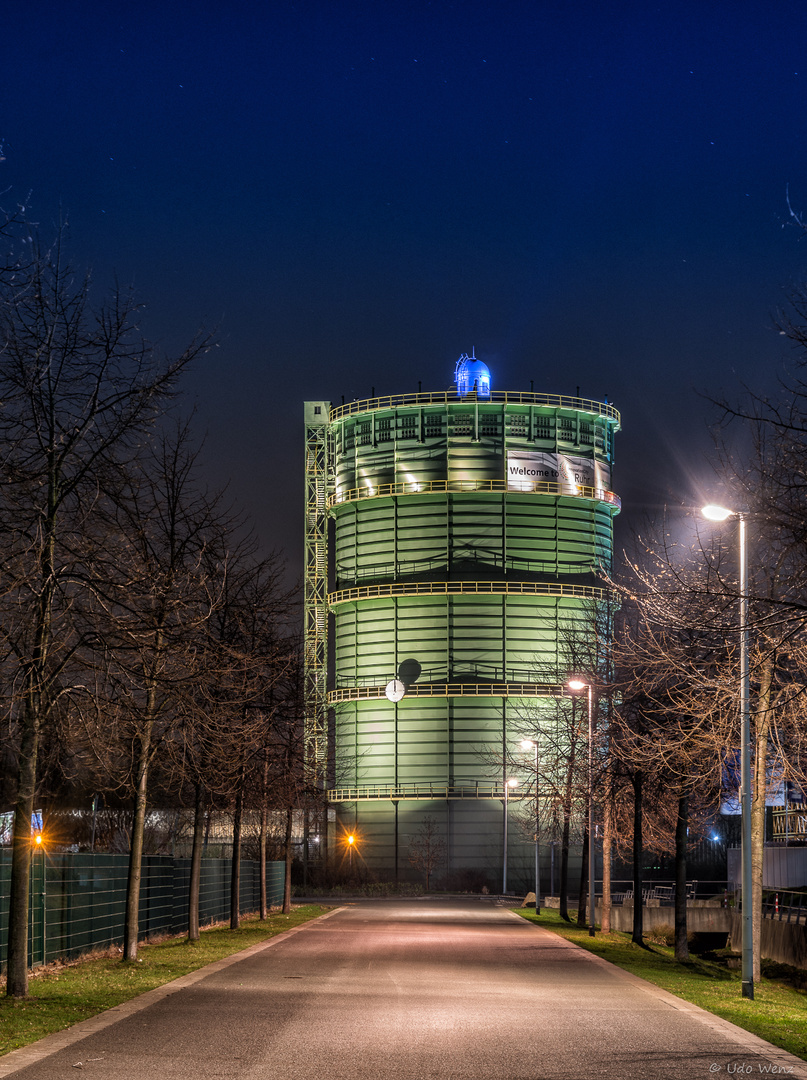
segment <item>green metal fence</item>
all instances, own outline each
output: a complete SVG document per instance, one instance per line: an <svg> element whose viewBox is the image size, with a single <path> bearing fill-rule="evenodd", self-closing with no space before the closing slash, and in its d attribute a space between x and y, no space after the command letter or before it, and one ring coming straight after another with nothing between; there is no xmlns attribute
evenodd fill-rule
<svg viewBox="0 0 807 1080"><path fill-rule="evenodd" d="M60 959L67 959L123 941L128 863L128 856L97 854L51 854L38 850L32 859L29 914L29 967ZM164 855L143 857L139 920L139 938L144 939L157 934L178 934L187 930L190 859L173 859ZM202 925L230 918L230 884L231 862L227 859L203 859L199 900L199 918ZM0 851L0 970L5 970L8 930L8 912L11 860L10 851ZM260 909L260 870L258 861L241 860L240 914ZM267 903L275 907L283 901L284 865L281 861L267 863Z"/></svg>

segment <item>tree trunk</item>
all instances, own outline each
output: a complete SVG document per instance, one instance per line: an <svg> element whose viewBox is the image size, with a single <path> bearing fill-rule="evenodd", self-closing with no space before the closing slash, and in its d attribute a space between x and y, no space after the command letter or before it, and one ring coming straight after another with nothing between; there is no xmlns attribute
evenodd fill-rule
<svg viewBox="0 0 807 1080"><path fill-rule="evenodd" d="M31 862L32 855L31 829L34 806L39 735L36 717L29 714L25 718L20 754L18 794L15 811L12 847L11 884L9 907L7 966L7 997L25 998L28 988L28 918Z"/></svg>
<svg viewBox="0 0 807 1080"><path fill-rule="evenodd" d="M259 916L262 922L269 913L269 903L267 899L266 884L266 847L267 843L266 806L262 806L260 810L260 836L258 840L258 873L260 877L260 910Z"/></svg>
<svg viewBox="0 0 807 1080"><path fill-rule="evenodd" d="M292 834L293 810L290 805L286 811L285 850L285 864L284 887L283 914L289 914L291 910L291 880L292 858Z"/></svg>
<svg viewBox="0 0 807 1080"><path fill-rule="evenodd" d="M25 686L12 852L7 953L7 996L18 998L26 996L28 988L28 924L31 860L31 829L37 778L39 740L43 717L47 712L48 696L42 692L47 683L47 665L52 628L54 587L56 500L53 466L48 469L48 493L44 527L45 539L38 567L40 587L35 623L34 647L28 671L25 676Z"/></svg>
<svg viewBox="0 0 807 1080"><path fill-rule="evenodd" d="M139 931L139 909L146 810L151 725L147 724L146 732L141 735L137 768L137 782L130 848L124 933L124 949L122 958L123 962L136 962Z"/></svg>
<svg viewBox="0 0 807 1080"><path fill-rule="evenodd" d="M267 820L268 816L267 807L268 775L268 756L263 763L260 820L259 854L260 900L260 910L259 917L262 921L266 919L268 914L267 889L266 877L267 871Z"/></svg>
<svg viewBox="0 0 807 1080"><path fill-rule="evenodd" d="M568 907L568 882L570 831L570 818L568 810L564 806L564 812L561 845L561 858L559 888L559 912L561 919L571 923Z"/></svg>
<svg viewBox="0 0 807 1080"><path fill-rule="evenodd" d="M231 871L231 906L230 929L238 929L240 924L240 886L241 836L243 805L243 792L244 772L243 767L239 777L239 785L236 797L233 831L233 837Z"/></svg>
<svg viewBox="0 0 807 1080"><path fill-rule="evenodd" d="M674 943L676 961L685 962L689 960L686 887L687 873L687 848L688 808L689 798L688 794L682 793L679 797L675 841L675 868L676 876L675 899L675 930Z"/></svg>
<svg viewBox="0 0 807 1080"><path fill-rule="evenodd" d="M751 850L753 967L753 982L758 983L761 978L761 944L765 817L767 786L767 757L771 723L771 691L775 665L772 657L766 657L760 669L760 684L756 708L753 715L753 759L751 763L751 782L752 792L751 815Z"/></svg>
<svg viewBox="0 0 807 1080"><path fill-rule="evenodd" d="M204 786L200 782L196 784L194 823L188 901L189 912L188 921L188 941L198 941L200 937L199 912L199 899L201 876L202 851L204 842L205 823Z"/></svg>
<svg viewBox="0 0 807 1080"><path fill-rule="evenodd" d="M589 923L586 917L589 897L589 844L591 840L589 833L589 822L588 817L583 827L583 842L581 858L582 862L580 869L580 890L577 900L577 921L578 927L587 927Z"/></svg>
<svg viewBox="0 0 807 1080"><path fill-rule="evenodd" d="M559 916L566 921L571 922L568 909L568 871L571 815L576 743L573 735L570 747L569 757L567 761L563 807L563 817L559 901Z"/></svg>
<svg viewBox="0 0 807 1080"><path fill-rule="evenodd" d="M642 850L642 794L643 776L641 771L637 771L633 778L634 803L633 868L633 890L634 894L632 942L643 946L643 907Z"/></svg>
<svg viewBox="0 0 807 1080"><path fill-rule="evenodd" d="M606 791L603 812L603 891L601 917L601 933L611 933L611 916L612 894L611 885L613 828L611 771L609 766L606 776Z"/></svg>

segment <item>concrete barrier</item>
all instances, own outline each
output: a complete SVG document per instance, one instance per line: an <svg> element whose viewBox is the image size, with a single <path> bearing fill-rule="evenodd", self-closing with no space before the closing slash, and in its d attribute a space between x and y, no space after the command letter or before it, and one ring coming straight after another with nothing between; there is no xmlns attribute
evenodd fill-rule
<svg viewBox="0 0 807 1080"><path fill-rule="evenodd" d="M688 931L699 933L730 933L729 910L718 906L695 905L687 904L687 921ZM644 906L643 911L643 929L647 931L661 925L674 925L674 908L670 906L662 908L656 906L650 907ZM613 930L631 933L633 928L633 903L624 903L620 905L613 905L611 911L611 926ZM601 908L599 903L596 907L596 918L598 925L601 921Z"/></svg>
<svg viewBox="0 0 807 1080"><path fill-rule="evenodd" d="M765 958L807 969L807 926L763 918L761 934L761 956ZM721 900L695 900L687 904L687 930L694 933L727 933L729 945L736 951L740 950L742 917L731 908L724 908ZM643 910L643 930L647 932L660 925L674 926L674 907L649 906L645 903ZM611 907L611 929L631 934L633 927L633 903L628 902ZM559 909L559 897L543 897L541 906L548 909ZM595 914L597 925L601 924L601 903L596 903ZM528 897L534 904L534 893ZM576 912L576 898L573 907Z"/></svg>
<svg viewBox="0 0 807 1080"><path fill-rule="evenodd" d="M807 969L807 926L769 919L763 919L761 930L761 957ZM729 911L729 939L732 947L736 952L741 950L742 924L742 914Z"/></svg>

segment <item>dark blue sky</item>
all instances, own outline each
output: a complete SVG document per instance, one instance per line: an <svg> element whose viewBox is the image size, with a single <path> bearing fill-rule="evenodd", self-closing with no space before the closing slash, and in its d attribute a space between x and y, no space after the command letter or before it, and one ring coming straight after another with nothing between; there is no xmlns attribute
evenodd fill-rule
<svg viewBox="0 0 807 1080"><path fill-rule="evenodd" d="M267 546L283 546L298 567L302 532L302 404L304 398L332 399L448 387L457 355L472 348L491 366L494 388L607 397L624 415L613 485L630 507L693 498L692 485L706 473L708 404L696 393L737 395L742 382L769 387L790 346L770 328L789 286L807 277L807 243L787 223L786 186L796 209L807 209L807 7L791 2L596 3L280 2L46 2L7 11L0 53L0 180L6 207L27 198L46 235L63 209L72 224L75 263L94 266L96 280L133 282L149 305L143 330L170 348L190 337L200 323L218 326L219 347L199 363L187 386L204 430L210 478L224 483L255 518Z"/></svg>

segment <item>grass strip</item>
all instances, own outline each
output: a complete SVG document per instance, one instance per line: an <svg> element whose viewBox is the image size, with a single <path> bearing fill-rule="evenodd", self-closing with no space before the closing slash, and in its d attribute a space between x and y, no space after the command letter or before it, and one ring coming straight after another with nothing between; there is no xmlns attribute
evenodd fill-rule
<svg viewBox="0 0 807 1080"><path fill-rule="evenodd" d="M238 930L217 926L203 930L199 942L190 942L185 938L173 938L139 945L139 960L135 963L122 963L119 954L88 957L64 964L53 964L35 971L30 981L28 998L22 1000L0 997L0 1055L34 1042L46 1035L63 1029L211 963L241 951L319 916L331 909L318 904L294 908L290 914L273 913L263 922L256 915L244 917Z"/></svg>
<svg viewBox="0 0 807 1080"><path fill-rule="evenodd" d="M590 937L587 930L565 922L556 911L546 910L537 915L528 909L518 909L517 914L620 967L742 1028L795 1055L807 1060L807 991L787 984L783 965L762 965L781 972L785 978L764 977L754 988L754 1001L741 997L741 972L728 969L724 963L694 956L686 963L676 962L673 948L655 944L635 945L627 933L614 932Z"/></svg>

